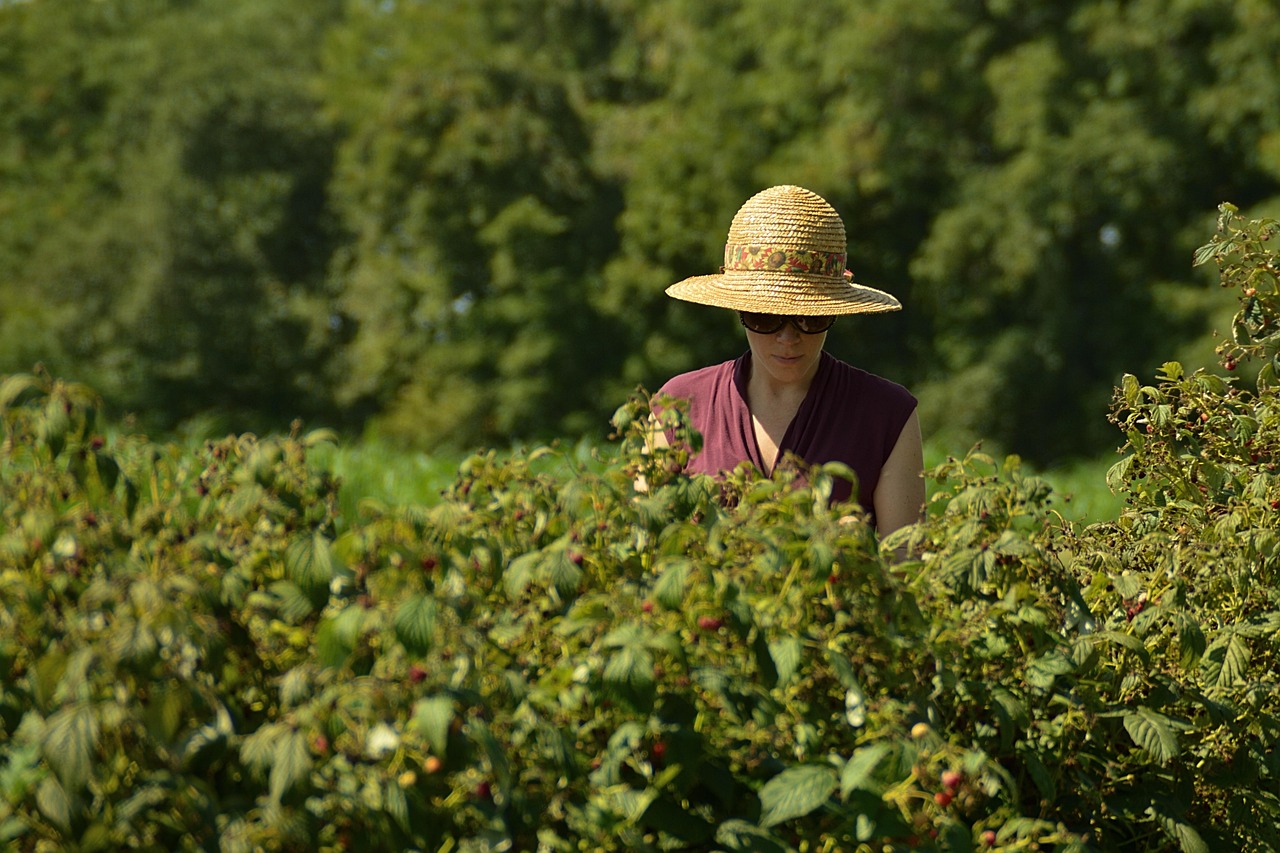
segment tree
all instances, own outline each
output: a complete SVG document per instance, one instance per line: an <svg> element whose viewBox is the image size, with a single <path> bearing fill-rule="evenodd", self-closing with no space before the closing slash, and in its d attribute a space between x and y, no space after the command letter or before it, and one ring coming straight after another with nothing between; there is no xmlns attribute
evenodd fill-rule
<svg viewBox="0 0 1280 853"><path fill-rule="evenodd" d="M32 2L0 11L12 35L6 58L18 75L6 88L8 104L21 103L24 88L47 96L10 114L12 164L0 196L28 211L6 239L3 265L14 286L39 293L66 360L104 389L109 400L166 424L211 409L277 425L298 414L332 413L325 395L325 347L332 337L326 272L337 234L325 203L333 143L314 118L316 104L308 93L318 33L338 11L337 4L179 3L139 0L98 4Z"/></svg>
<svg viewBox="0 0 1280 853"><path fill-rule="evenodd" d="M338 389L341 401L379 412L382 432L402 440L434 447L590 428L583 414L616 358L610 354L618 327L592 309L589 293L616 244L612 226L619 204L616 191L593 174L590 106L605 82L611 21L590 2L451 2L360 5L330 41L326 62L326 102L343 138L335 187L337 209L354 238L334 272L344 290L343 305L358 330L343 357L345 380Z"/></svg>

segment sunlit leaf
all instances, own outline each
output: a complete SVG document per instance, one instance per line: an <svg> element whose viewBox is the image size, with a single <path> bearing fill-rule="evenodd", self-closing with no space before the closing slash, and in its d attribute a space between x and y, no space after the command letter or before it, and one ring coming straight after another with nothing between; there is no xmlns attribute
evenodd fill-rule
<svg viewBox="0 0 1280 853"><path fill-rule="evenodd" d="M431 748L432 752L438 756L443 756L446 750L449 728L455 716L453 700L446 696L437 695L419 700L414 707L412 722Z"/></svg>
<svg viewBox="0 0 1280 853"><path fill-rule="evenodd" d="M878 793L879 786L872 784L872 776L881 762L891 751L892 747L886 743L874 743L859 748L850 756L841 773L840 780L841 797L846 800L854 789L866 789Z"/></svg>
<svg viewBox="0 0 1280 853"><path fill-rule="evenodd" d="M1137 745L1161 764L1165 764L1179 754L1179 744L1177 736L1167 717L1147 707L1140 707L1137 711L1126 715L1123 722L1126 730Z"/></svg>
<svg viewBox="0 0 1280 853"><path fill-rule="evenodd" d="M269 784L271 797L276 802L280 802L286 793L309 774L312 767L312 761L305 734L300 730L289 728L276 742L272 757Z"/></svg>
<svg viewBox="0 0 1280 853"><path fill-rule="evenodd" d="M766 827L809 814L828 800L839 784L835 770L831 767L818 765L799 765L788 768L772 778L760 789L759 796L761 807L760 824Z"/></svg>
<svg viewBox="0 0 1280 853"><path fill-rule="evenodd" d="M88 703L79 702L61 709L48 719L42 744L44 757L66 791L77 792L89 779L93 765L93 759L98 737L98 724L94 717L92 708Z"/></svg>
<svg viewBox="0 0 1280 853"><path fill-rule="evenodd" d="M436 601L428 595L418 594L408 598L399 605L393 617L393 625L396 637L410 653L422 656L428 654L433 644L438 609Z"/></svg>

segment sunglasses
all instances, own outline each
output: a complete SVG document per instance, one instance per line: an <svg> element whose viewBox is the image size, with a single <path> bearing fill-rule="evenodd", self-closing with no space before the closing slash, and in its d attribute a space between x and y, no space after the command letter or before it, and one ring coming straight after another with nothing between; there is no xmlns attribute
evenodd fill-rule
<svg viewBox="0 0 1280 853"><path fill-rule="evenodd" d="M830 329L836 320L835 316L793 316L740 311L739 314L742 325L750 331L760 334L773 334L780 331L789 321L799 331L804 334L820 334Z"/></svg>

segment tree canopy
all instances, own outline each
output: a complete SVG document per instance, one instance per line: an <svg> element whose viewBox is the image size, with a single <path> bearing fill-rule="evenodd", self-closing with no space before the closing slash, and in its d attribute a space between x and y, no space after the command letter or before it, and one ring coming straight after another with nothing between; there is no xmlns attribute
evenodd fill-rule
<svg viewBox="0 0 1280 853"><path fill-rule="evenodd" d="M1098 450L1111 439L1102 413L1119 374L1154 369L1170 348L1226 323L1231 306L1190 264L1221 200L1266 213L1280 195L1280 11L1264 0L1077 0L1049 5L1011 0L822 0L783 9L766 0L325 0L107 0L0 3L0 372L29 369L34 360L98 386L112 404L163 428L209 412L243 426L280 426L299 416L435 449L604 430L608 415L635 385L654 389L673 373L739 354L742 334L728 313L667 300L667 283L716 268L733 211L761 187L796 182L823 194L844 216L856 278L899 295L906 311L837 325L830 350L917 391L926 431L964 440L984 437L1041 462Z"/></svg>

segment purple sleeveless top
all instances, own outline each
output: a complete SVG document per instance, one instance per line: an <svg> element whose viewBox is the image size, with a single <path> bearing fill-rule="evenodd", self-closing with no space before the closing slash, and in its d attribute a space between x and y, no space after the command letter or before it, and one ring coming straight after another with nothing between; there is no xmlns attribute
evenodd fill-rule
<svg viewBox="0 0 1280 853"><path fill-rule="evenodd" d="M858 504L873 514L873 497L880 473L917 401L904 387L849 365L824 352L806 396L780 442L778 461L789 451L812 465L840 461L856 471L859 487ZM713 475L733 469L748 460L760 470L764 468L746 398L747 382L751 356L749 351L737 359L676 376L659 389L658 393L689 400L690 421L703 437L703 448L689 463L688 471ZM836 479L831 501L848 500L851 491L849 482Z"/></svg>

